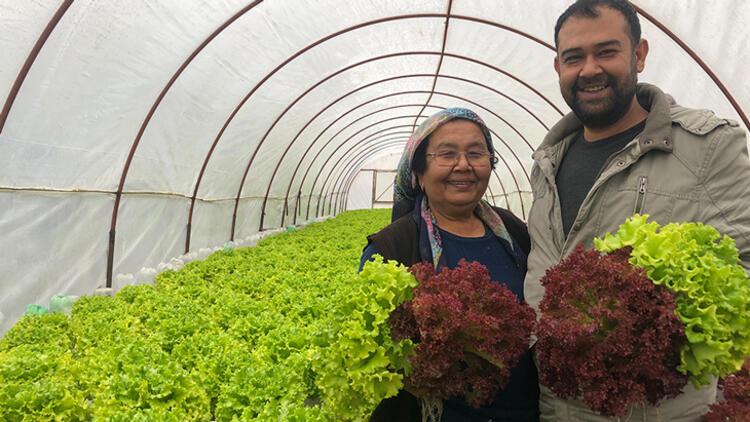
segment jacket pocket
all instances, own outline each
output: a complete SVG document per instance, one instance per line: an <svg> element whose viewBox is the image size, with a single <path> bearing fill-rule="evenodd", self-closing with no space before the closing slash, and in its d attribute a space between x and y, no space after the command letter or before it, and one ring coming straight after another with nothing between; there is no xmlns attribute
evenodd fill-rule
<svg viewBox="0 0 750 422"><path fill-rule="evenodd" d="M636 196L633 214L641 214L643 210L645 203L647 188L648 180L647 176L640 176L638 179L638 185L636 189Z"/></svg>

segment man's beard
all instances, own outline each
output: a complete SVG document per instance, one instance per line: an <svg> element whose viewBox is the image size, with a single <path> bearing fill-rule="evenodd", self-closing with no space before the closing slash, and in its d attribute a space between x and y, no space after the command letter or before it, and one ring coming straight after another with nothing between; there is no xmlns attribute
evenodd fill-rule
<svg viewBox="0 0 750 422"><path fill-rule="evenodd" d="M579 120L587 127L597 128L610 126L622 118L628 111L636 90L637 79L635 69L626 79L619 81L610 75L606 73L597 78L585 79L579 78L569 88L561 90L564 99ZM596 102L580 102L577 94L580 87L599 85L604 82L614 93L609 97Z"/></svg>

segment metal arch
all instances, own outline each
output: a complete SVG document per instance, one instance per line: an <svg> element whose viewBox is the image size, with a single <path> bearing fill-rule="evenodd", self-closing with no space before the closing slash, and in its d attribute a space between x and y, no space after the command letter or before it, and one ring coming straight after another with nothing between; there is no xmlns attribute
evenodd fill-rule
<svg viewBox="0 0 750 422"><path fill-rule="evenodd" d="M335 213L346 211L346 200L350 194L351 188L356 177L362 169L360 168L356 171L352 171L348 177L345 180L343 191L344 195L341 199L342 202L337 205L337 210L339 211L334 210ZM501 181L497 176L497 174L495 174L498 179L500 186L504 193L503 197L505 200L507 209L510 209L510 204L508 200L508 196L504 189L504 186ZM490 185L488 184L487 188L490 197L494 206L497 206L495 195Z"/></svg>
<svg viewBox="0 0 750 422"><path fill-rule="evenodd" d="M494 116L503 122L522 139L533 153L534 149L530 143L522 133L512 124L489 108L479 105L479 104L457 96L442 92L436 92L446 96L454 97L478 106L482 108L486 111ZM469 83L472 83L472 81L468 79L455 77L457 78L451 78L458 80ZM494 92L494 90L490 87L479 85L489 89ZM443 77L442 75L439 77Z"/></svg>
<svg viewBox="0 0 750 422"><path fill-rule="evenodd" d="M390 141L395 140L408 140L408 139L412 132L411 130L401 130L403 131L398 131L387 133L382 134L378 136L373 137L369 136L363 139L369 139L370 142L377 142L380 144ZM296 215L293 224L296 224ZM301 214L301 210L297 213L297 214ZM301 195L298 195L298 198L301 198ZM309 198L312 198L312 195L309 195ZM408 127L407 125L403 127Z"/></svg>
<svg viewBox="0 0 750 422"><path fill-rule="evenodd" d="M111 288L114 256L115 238L117 220L122 193L133 158L147 127L161 102L174 83L182 73L192 62L195 57L214 39L229 26L246 13L262 2L264 0L256 0L241 9L227 20L209 35L188 57L180 66L167 83L155 100L141 125L137 134L132 144L127 158L123 168L115 197L113 208L109 238L109 246L107 262L107 271L106 286ZM204 169L200 169L202 174Z"/></svg>
<svg viewBox="0 0 750 422"><path fill-rule="evenodd" d="M430 75L419 74L414 75L402 75L398 77L387 78L380 81L377 81L351 91L354 92L365 87L368 87L380 83L396 79L412 77L424 77ZM494 89L483 84L473 81L448 75L440 75L441 78L457 79L486 88L494 92L499 92ZM289 191L296 175L297 170L303 161L305 156L312 146L319 138L322 133L322 131L310 145L298 164L292 179L290 180L290 184L287 190ZM329 104L311 119L311 121L318 117L324 111L328 109L333 104ZM300 185L300 189L306 179L308 172L309 174L310 167L308 167ZM321 148L313 159L314 162L322 151L328 144L328 143ZM335 104L338 100L350 94L345 94L345 95L334 101ZM323 130L323 132L327 130L335 121ZM306 217L309 218L309 210ZM411 93L415 91L407 91ZM288 197L288 192L286 196ZM348 112L344 114L350 113Z"/></svg>
<svg viewBox="0 0 750 422"><path fill-rule="evenodd" d="M314 116L304 125L287 146L277 164L267 190L268 193L272 184L281 162L291 147L296 141L303 131L319 116L328 108L326 107L320 111ZM546 131L550 128L537 116L530 110L513 98L504 93L486 85L478 84L509 100L521 108L529 114L545 128ZM291 187L301 164L311 147L308 147L296 167L290 180L285 197L288 198ZM313 141L311 145L315 144L321 135L337 121L354 110L350 109L326 127ZM467 58L463 56L448 54L452 57L471 61L475 63L480 63L494 70L499 70L492 66L482 62ZM403 55L407 55L415 53L420 54L440 54L433 52L405 52L393 55L381 56L379 58ZM368 103L380 99L397 94L389 94L369 101L358 106L355 109ZM456 79L475 84L477 83L468 79L455 77ZM405 91L402 93L416 93L420 92L427 93L427 91ZM521 134L521 138L531 147L527 140ZM504 73L508 76L517 80L514 75ZM372 61L371 59L358 63L361 64ZM551 102L542 96L547 103ZM451 77L442 74L441 77ZM302 193L298 192L298 196Z"/></svg>
<svg viewBox="0 0 750 422"><path fill-rule="evenodd" d="M345 178L345 182L353 182L359 172L361 166L365 163L368 158L372 158L376 154L397 147L404 149L397 142L389 145L368 145L367 149L352 157L345 167L356 169ZM343 205L339 202L343 200L345 201L346 195L338 196L336 200L332 198L342 192L331 192L331 202L329 205L329 213L333 207L333 215L338 213L337 209L339 209ZM405 139L400 142L402 144L408 142ZM376 183L374 179L372 183Z"/></svg>
<svg viewBox="0 0 750 422"><path fill-rule="evenodd" d="M322 167L324 167L336 152L348 141L363 131L371 128L376 125L392 120L416 117L413 115L408 116L399 116L387 119L372 123L360 129L342 142L341 142L326 160ZM369 137L383 132L390 129L412 127L409 125L399 125L381 129L369 135L362 139L366 139ZM322 169L316 177L310 190L311 194L314 189L314 187L322 171ZM310 204L308 202L307 214L306 214L309 219L309 208ZM318 212L316 208L316 217ZM353 146L359 145L357 143Z"/></svg>
<svg viewBox="0 0 750 422"><path fill-rule="evenodd" d="M307 209L305 213L305 218L306 220L310 218L310 204L308 201L307 205ZM300 184L300 192L301 192L304 181L312 165L310 165L305 172L305 175L302 180L302 184ZM310 194L312 195L313 188L315 187L315 184L320 176L320 171L316 177L313 185L310 189ZM323 148L319 149L313 160L317 159L320 154L325 148L325 145ZM413 126L407 125L404 125L397 127L402 129L405 128L410 128ZM411 133L411 129L407 132ZM334 138L328 140L330 144L330 141ZM322 173L322 168L321 171Z"/></svg>
<svg viewBox="0 0 750 422"><path fill-rule="evenodd" d="M533 153L534 150L528 142L513 125L490 109L480 104L456 95L437 91L436 94L454 98L461 100L480 108L484 110L502 121L522 138L530 148ZM529 176L524 167L520 159L516 154L514 149L510 147L506 141L500 136L496 132L492 131L492 132L511 153L519 164L524 172L526 178L530 180Z"/></svg>
<svg viewBox="0 0 750 422"><path fill-rule="evenodd" d="M549 131L550 127L545 124L537 115L513 98L498 90L487 85L479 84L481 86L491 91L496 94L505 98L517 105L534 118L545 130ZM512 74L502 71L498 68L490 67L492 69L500 72L509 77L513 78ZM455 77L457 79L466 82L476 84L476 82L469 79ZM534 92L538 95L545 101L549 101L542 93ZM455 58L461 58L464 56L453 55L447 52L446 55ZM563 117L563 113L559 110L555 108L559 115ZM447 75L439 75L443 78L450 77ZM465 60L475 62L467 57Z"/></svg>
<svg viewBox="0 0 750 422"><path fill-rule="evenodd" d="M728 99L733 105L743 120L746 126L750 127L747 118L744 113L728 91L712 71L707 66L703 66L703 63L698 56L693 54L690 54L712 78L717 84ZM685 49L690 53L693 52L678 38L674 37L672 33L657 21L644 12L639 8L636 7L640 13L650 20L658 27L668 34ZM518 32L510 28L505 28L513 32ZM67 0L68 5L72 3L72 0ZM469 20L482 21L479 19L467 19ZM262 2L262 0L258 0L254 4ZM1 131L1 124L0 129Z"/></svg>
<svg viewBox="0 0 750 422"><path fill-rule="evenodd" d="M746 127L750 128L750 122L741 107L731 94L727 88L719 78L697 53L696 53L679 37L675 34L657 19L652 16L639 7L634 5L635 9L643 16L667 35L683 49L704 71L714 82L719 88L724 95L741 118Z"/></svg>
<svg viewBox="0 0 750 422"><path fill-rule="evenodd" d="M422 107L422 104L401 104L399 105L382 108L361 116L357 119L347 124L331 137L334 138L357 122L367 117L386 111L400 108L415 107ZM277 164L267 188L264 200L264 204L261 217L264 218L265 204L269 194L273 179L279 167L281 161L284 157L282 157ZM285 222L284 216L282 216L281 226L283 226ZM288 199L288 190L285 199L285 204L287 203ZM263 219L261 219L261 225L260 230L264 230L262 225ZM444 107L433 106L429 106L435 108L442 108ZM409 132L404 132L408 134Z"/></svg>
<svg viewBox="0 0 750 422"><path fill-rule="evenodd" d="M345 183L346 188L344 189L345 195L343 199L345 201L349 195L352 185L358 172L359 171L353 171L349 177L348 175L348 182ZM511 210L510 209L510 204L508 199L509 195L505 189L504 185L499 177L496 172L493 171L503 193L503 197L505 200L507 209ZM489 191L492 199L493 205L497 206L494 193L489 183L487 188ZM339 209L339 210L346 205L344 201Z"/></svg>
<svg viewBox="0 0 750 422"><path fill-rule="evenodd" d="M750 130L750 120L724 84L708 65L704 62L702 58L689 47L685 42L662 23L639 7L633 4L636 11L657 27L683 49L702 69L713 81L721 91L741 118L747 129Z"/></svg>
<svg viewBox="0 0 750 422"><path fill-rule="evenodd" d="M288 198L293 182L300 167L311 147L330 127L344 117L355 110L366 105L384 98L400 95L405 95L417 93L422 93L425 91L399 91L401 92L392 93L370 99L350 109L335 119L322 130L318 134L305 151L295 167L284 198ZM266 197L270 192L270 188L274 180L279 167L291 147L305 129L321 114L326 110L323 109L307 122L298 132L289 144L280 158L277 162L272 177L269 182ZM293 220L296 225L296 213ZM297 196L301 196L301 188ZM284 219L282 216L282 227L284 223Z"/></svg>
<svg viewBox="0 0 750 422"><path fill-rule="evenodd" d="M238 193L238 199L244 186L245 181L256 155L267 138L276 125L286 114L292 107L309 93L323 83L337 75L358 66L375 60L395 56L392 54L374 58L359 62L341 69L316 83L301 94L285 108L272 124L262 137L255 149L249 161L242 178ZM333 101L324 109L319 112L317 116L341 100L359 90L366 88L371 85L366 85L349 92ZM269 183L262 206L259 230L263 230L265 208L267 201L267 197L270 191L271 183ZM271 182L279 168L279 163L285 156L293 142L291 141L278 161L271 178ZM232 232L232 239L234 236L234 219L233 217ZM301 129L303 130L314 120L311 120ZM302 131L300 131L293 141L297 138ZM237 202L235 208L235 217L236 213ZM191 204L191 211L192 207L193 201ZM197 194L197 187L195 192Z"/></svg>
<svg viewBox="0 0 750 422"><path fill-rule="evenodd" d="M495 206L497 206L496 200L492 191L491 187L488 182L487 189L489 192L489 196L492 201L492 205ZM348 195L350 187L345 191L347 194ZM488 195L486 191L484 196ZM507 199L506 197L506 201L507 203Z"/></svg>
<svg viewBox="0 0 750 422"><path fill-rule="evenodd" d="M369 140L374 141L378 139L377 135L390 130L399 129L409 128L405 132L410 135L412 133L411 129L413 125L407 124L404 125L400 125L388 127L377 131L362 138L361 137L361 141L365 141ZM369 144L360 142L361 143L355 144L346 151L342 156L342 158L347 155L350 151L358 146L364 146L364 148L368 148ZM306 219L309 219L310 209L311 204L313 195L313 191L311 188L309 196L311 198L308 202L306 212ZM322 190L321 188L321 192L318 198L316 205L316 217L320 210ZM404 118L408 118L410 116L404 116ZM327 176L330 177L331 173ZM408 139L408 135L406 138Z"/></svg>
<svg viewBox="0 0 750 422"><path fill-rule="evenodd" d="M399 108L397 107L388 107L390 108L381 109L373 113L368 114L360 117L352 121L348 124L343 127L337 132L330 137L328 141L318 152L315 156L310 164L312 164L329 144L340 134L345 130L363 119L379 112L384 111L390 109ZM390 120L401 119L407 116L399 116L393 118L379 121L369 125L359 130L353 134L343 142L340 145L332 154L336 152L345 143L350 139L365 130L377 124L385 122ZM310 188L311 193L316 184L320 175L319 171L317 176L316 176L311 189ZM307 218L309 218L310 212L308 202ZM270 191L271 184L269 182L269 187L267 192ZM323 166L324 167L328 163L327 159ZM437 108L444 108L437 106L431 106ZM411 131L406 132L411 134ZM304 175L307 176L307 171ZM409 127L407 125L402 127ZM323 170L321 167L321 173ZM304 184L304 177L303 182ZM309 166L308 169L309 172Z"/></svg>
<svg viewBox="0 0 750 422"><path fill-rule="evenodd" d="M357 171L353 171L348 178L344 185L343 195L339 198L340 202L336 205L338 206L334 209L334 215L348 210L347 204L347 200L350 195L351 187L352 187L357 175L361 172L361 166ZM490 185L488 183L487 187L493 206L497 206L495 196ZM509 209L509 203L505 195L506 205ZM355 168L358 166L354 166Z"/></svg>
<svg viewBox="0 0 750 422"><path fill-rule="evenodd" d="M319 197L327 196L328 194L324 194L324 190L329 191L334 188L332 186L328 186L328 182L335 171L334 169L342 162L347 155L357 147L363 145L363 141L368 138L364 138L353 145L339 157L339 159L328 174L320 189ZM520 188L507 162L501 157L500 157L513 178L516 187L520 192ZM497 172L493 170L498 181L502 184ZM334 185L338 184L341 174L341 172L335 181ZM319 212L319 207L316 207L316 218ZM333 156L332 154L324 165L323 168ZM354 136L352 136L341 144L341 146ZM314 186L311 190L311 196L314 189ZM342 170L343 173L346 170ZM309 219L309 213L307 217Z"/></svg>
<svg viewBox="0 0 750 422"><path fill-rule="evenodd" d="M39 53L59 22L72 4L74 0L64 0L47 24L32 48L29 54L23 64L9 92L2 110L0 113L0 133L2 133L5 124L9 115L14 102L25 80Z"/></svg>
<svg viewBox="0 0 750 422"><path fill-rule="evenodd" d="M486 21L479 19L467 19L469 20L473 20L477 22L480 22L492 24ZM449 18L450 13L448 13L447 15L446 13L446 18L450 19ZM516 32L523 36L525 36L525 34L524 33ZM196 184L196 194L197 192L197 185L199 184ZM511 30L513 29L506 28L505 29ZM447 27L446 29L446 36L447 34ZM548 45L549 49L550 48L552 47ZM441 60L442 58L443 57L441 53ZM554 108L554 104L550 104L553 106ZM192 211L192 205L191 207L191 213ZM261 215L261 218L263 218L263 215ZM270 188L270 183L269 185L269 190ZM288 199L288 194L286 196ZM513 31L511 32L515 32L517 31ZM241 193L241 189L240 187L240 191ZM256 151L257 153L257 148ZM278 164L277 167L278 169ZM445 39L444 40L445 42ZM741 113L741 110L740 111ZM273 181L273 178L272 179Z"/></svg>
<svg viewBox="0 0 750 422"><path fill-rule="evenodd" d="M723 86L717 79L712 76L716 76L709 70L708 70L715 82L717 82L717 83L725 94L726 95L727 95L730 100L735 108L742 117L743 115L743 119L747 125L746 117L745 119L744 113L742 113L741 108L740 110L736 103ZM657 26L659 26L664 29L664 28L657 24ZM666 29L665 32L669 33ZM696 57L694 56L693 56L694 58ZM705 67L704 70L706 70ZM441 57L442 59L442 54ZM692 57L692 54L691 55ZM523 203L522 204L523 206Z"/></svg>
<svg viewBox="0 0 750 422"><path fill-rule="evenodd" d="M376 154L382 151L385 151L389 148L377 149L374 148L370 151L364 151L359 155L355 155L345 166L345 168L351 168L355 169L344 178L344 186L348 186L350 188L360 171L366 160L370 155ZM333 211L334 215L338 213L342 207L345 207L348 196L348 193L338 197L336 206ZM338 192L333 192L334 196L342 191ZM356 164L351 164L356 160L358 160ZM376 183L374 179L372 183ZM347 192L345 189L343 192Z"/></svg>
<svg viewBox="0 0 750 422"><path fill-rule="evenodd" d="M245 96L230 115L220 131L217 135L204 161L202 172L210 159L217 143L221 138L225 130L239 111L249 99L257 90L262 85L279 70L298 57L307 51L331 39L346 33L369 26L387 22L405 19L432 18L446 18L447 14L427 14L411 14L386 17L358 24L338 31L328 35L312 43L290 56L269 73ZM454 15L453 17L457 19L461 19L492 26L503 29L518 34L547 48L554 51L552 46L531 35L519 30L497 23L478 18L466 16ZM247 171L239 188L235 204L235 211L233 212L232 235L233 236L236 220L237 209L241 192L247 173ZM252 155L248 168L251 165L260 145L257 145L255 150ZM551 106L559 111L555 105L550 102ZM195 193L200 184L196 183ZM523 83L536 92L538 92L528 85Z"/></svg>
<svg viewBox="0 0 750 422"><path fill-rule="evenodd" d="M445 53L446 46L448 37L448 31L450 22L450 18L452 6L452 0L448 0L445 22L444 23L444 28L442 44L438 62L429 96L421 110L419 111L418 115L422 114L431 100L436 86L442 65ZM413 125L415 131L417 124L417 119L415 119Z"/></svg>
<svg viewBox="0 0 750 422"><path fill-rule="evenodd" d="M338 162L333 165L333 167L326 178L321 187L319 196L323 197L329 195L323 193L334 170L347 154L348 154L356 147L362 144L361 141L351 147L340 157ZM513 180L519 195L519 199L521 200L522 213L525 213L525 208L523 204L523 200L520 187L515 176L507 162L501 155L498 155L505 165ZM342 169L342 171L331 186L330 189L335 189L335 186L339 183L341 175L346 171ZM333 152L322 166L323 169L326 166L328 161L333 157ZM346 140L338 146L340 147L355 135L352 135L349 139ZM489 129L493 135L497 136L497 134L491 129ZM494 170L493 171L500 182L500 178ZM314 189L315 182L311 190L311 196ZM316 218L318 215L318 210L316 206Z"/></svg>
<svg viewBox="0 0 750 422"><path fill-rule="evenodd" d="M379 139L382 137L377 137L370 140L371 141L366 148L370 147L375 148L381 147L385 146L392 147L398 144L398 142L404 143L408 141L408 135L406 136L402 135L398 136L388 137L390 135L386 135L383 139ZM412 131L407 131L403 132L396 132L399 133L403 133L410 134ZM396 142L390 142L392 141L398 141ZM373 143L377 141L377 144Z"/></svg>
<svg viewBox="0 0 750 422"><path fill-rule="evenodd" d="M408 136L401 136L399 137L392 137L381 141L377 144L365 144L363 148L374 148L372 149L391 147L397 144L406 142L408 140ZM324 202L323 196L318 196L316 203L316 216L319 214L321 204ZM371 139L374 142L381 138L385 138L393 134L384 134L386 135L377 136ZM308 211L312 201L314 196L311 191L307 205ZM412 134L411 130L407 130L409 131L395 132L393 133L399 133ZM399 127L407 128L411 128L411 125L402 125ZM367 139L378 133L376 132L362 139ZM386 130L390 130L398 127L387 128ZM357 145L362 146L362 143Z"/></svg>
<svg viewBox="0 0 750 422"><path fill-rule="evenodd" d="M440 54L441 60L443 56L462 59L488 67L509 77L525 86L548 103L562 116L562 113L551 101L538 91L511 73L478 60L463 56L445 53L423 52L407 52L376 57L348 66L332 74L315 84L294 100L277 118L256 146L244 173L238 192L233 215L232 232L232 240L234 236L237 209L240 195L251 166L260 148L273 128L293 105L319 85L336 75L357 66L379 59L401 55L422 54ZM281 160L285 156L292 144L307 126L326 109L357 90L354 90L339 98L318 113L304 126L287 147L278 162L268 186L261 213L260 231L263 227L265 206L267 202L267 196ZM540 119L517 101L494 89L468 79L457 77L452 78L476 84L487 88L510 100L528 112L547 129L549 129ZM529 147L533 149L528 141L516 128L501 117L493 113L512 128L524 141ZM438 78L443 77L451 78L452 76L435 74L431 96ZM194 199L192 199L189 220L191 222ZM197 192L200 180L196 183L196 187L193 197L197 196ZM433 76L424 74L420 76ZM386 80L392 80L397 78L390 78ZM358 88L363 89L369 85Z"/></svg>
<svg viewBox="0 0 750 422"><path fill-rule="evenodd" d="M343 168L355 168L343 180L342 190L341 188L338 193L344 192L344 196L339 198L342 202L336 206L339 211L346 206L345 205L346 198L348 198L351 187L357 175L361 169L360 167L368 157L366 154L372 154L380 150L373 149L372 151L362 151L359 155L355 155ZM501 180L495 171L493 171L498 181L503 192L503 196L505 199L506 205L510 210L510 204L508 200L508 195ZM489 191L494 205L496 205L496 201L490 185L488 184L487 188ZM358 159L358 158L363 157L357 164L352 165L351 163ZM338 212L334 210L334 214Z"/></svg>
<svg viewBox="0 0 750 422"><path fill-rule="evenodd" d="M353 183L359 173L359 171L369 157L368 155L376 154L394 147L396 145L393 145L386 148L378 149L373 148L372 150L366 151L362 151L362 154L354 156L346 165L347 168L353 168L352 172L347 175L343 180L346 187L349 182ZM346 205L346 200L348 197L345 190L331 193L331 197L332 203L329 207L329 212L333 211L334 216L340 211L340 209ZM335 195L336 199L332 200Z"/></svg>

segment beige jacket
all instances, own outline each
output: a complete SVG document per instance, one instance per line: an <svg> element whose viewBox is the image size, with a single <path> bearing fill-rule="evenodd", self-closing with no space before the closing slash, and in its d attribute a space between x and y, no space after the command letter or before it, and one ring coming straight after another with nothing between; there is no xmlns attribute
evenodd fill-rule
<svg viewBox="0 0 750 422"><path fill-rule="evenodd" d="M675 105L670 97L655 86L639 83L637 90L638 99L649 111L644 131L608 161L583 202L567 238L563 232L555 175L567 148L581 124L573 114L567 115L553 127L533 156L535 162L530 176L534 200L529 216L531 247L525 284L525 299L537 311L545 290L539 282L546 270L566 256L580 243L591 248L593 238L616 230L625 219L635 213L648 213L651 219L662 224L679 221L695 221L709 224L735 239L743 266L750 272L750 166L744 132L735 121L718 118L711 111L689 109ZM659 406L669 411L666 415L658 409L633 410L639 420L654 420L697 421L715 395L715 383L699 391L691 390ZM542 420L608 420L592 415L585 417L585 406L579 402L557 400L547 391L542 391ZM659 415L658 419L646 415Z"/></svg>

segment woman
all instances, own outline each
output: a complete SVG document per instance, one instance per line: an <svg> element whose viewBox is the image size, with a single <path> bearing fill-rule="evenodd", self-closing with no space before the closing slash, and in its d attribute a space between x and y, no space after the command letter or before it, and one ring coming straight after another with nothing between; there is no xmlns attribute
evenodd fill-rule
<svg viewBox="0 0 750 422"><path fill-rule="evenodd" d="M459 260L476 261L488 267L491 279L505 284L519 299L523 301L523 283L530 240L524 223L507 210L493 207L482 199L496 160L489 130L479 116L469 109L451 108L436 113L420 125L408 142L399 164L395 185L394 222L369 238L361 259L361 266L376 253L388 260L395 260L407 266L423 261L430 262L437 268L457 266ZM442 421L538 421L538 376L530 354L526 352L512 372L509 383L487 407L473 408L460 399L450 399L443 404ZM371 421L421 421L421 414L418 399L403 390L398 396L384 401L372 415Z"/></svg>

